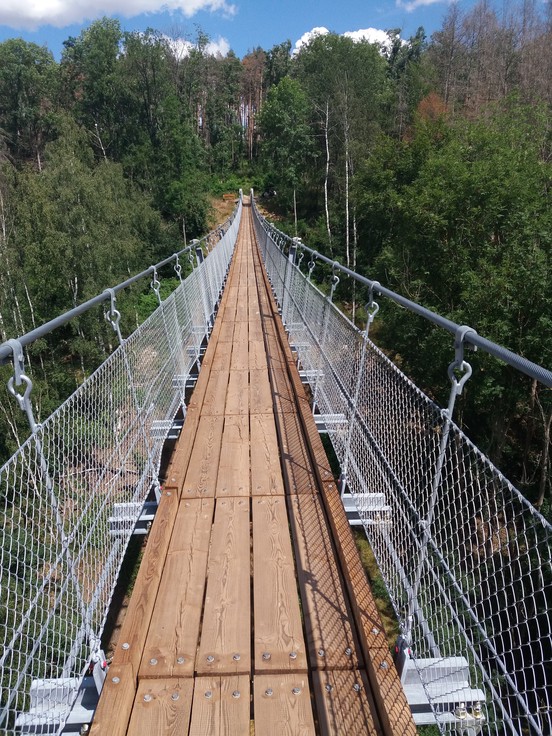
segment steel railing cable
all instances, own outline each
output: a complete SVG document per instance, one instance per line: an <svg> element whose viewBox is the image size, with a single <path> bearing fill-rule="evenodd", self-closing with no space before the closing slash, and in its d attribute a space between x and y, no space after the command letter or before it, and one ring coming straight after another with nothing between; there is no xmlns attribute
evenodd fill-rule
<svg viewBox="0 0 552 736"><path fill-rule="evenodd" d="M496 736L552 733L552 650L549 633L552 628L552 526L463 433L453 420L454 401L472 371L463 356L466 345L480 348L547 386L552 385L551 372L478 335L468 327L456 324L351 271L274 229L254 208L254 224L262 255L303 377L316 387L317 411L325 424L343 474L342 485L352 494L397 615L401 634L397 642L397 663L418 723L436 723L443 733ZM447 371L452 391L447 409L440 407L411 382L373 343L367 333L359 330L311 280L317 263L328 267L328 271L346 273L369 288L371 303L377 294L389 298L454 335L453 359ZM380 315L386 300L378 299Z"/></svg>
<svg viewBox="0 0 552 736"><path fill-rule="evenodd" d="M198 361L202 344L208 336L202 297L208 287L209 313L215 311L231 260L241 218L242 196L231 218L213 234L184 249L27 334L0 346L1 361L14 363L14 374L8 388L27 417L32 434L0 469L0 667L1 671L0 732L7 734L26 732L61 733L83 678L91 665L101 681L103 656L99 645L110 601L126 549L147 498L156 495L162 447L181 403L185 384ZM118 347L96 371L42 423L35 422L32 401L32 377L25 372L24 347L88 310L107 301L106 317L118 338ZM125 338L120 331L117 294L141 279L149 278L159 299L158 272L170 264L174 265L179 285L133 333ZM194 255L198 246L209 254L184 278L179 260Z"/></svg>

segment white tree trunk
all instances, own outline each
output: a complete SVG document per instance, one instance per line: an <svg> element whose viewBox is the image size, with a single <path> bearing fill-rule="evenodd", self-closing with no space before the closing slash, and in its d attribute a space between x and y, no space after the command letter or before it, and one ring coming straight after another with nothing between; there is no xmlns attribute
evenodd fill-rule
<svg viewBox="0 0 552 736"><path fill-rule="evenodd" d="M326 154L326 165L324 185L325 213L329 248L330 248L330 253L333 258L332 236L329 213L328 192L328 185L330 165L329 131L329 101L327 101L326 108L324 130Z"/></svg>

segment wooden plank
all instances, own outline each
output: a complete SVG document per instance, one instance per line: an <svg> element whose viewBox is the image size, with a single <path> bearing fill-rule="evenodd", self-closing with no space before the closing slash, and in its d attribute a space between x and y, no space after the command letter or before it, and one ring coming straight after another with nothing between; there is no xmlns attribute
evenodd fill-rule
<svg viewBox="0 0 552 736"><path fill-rule="evenodd" d="M241 498L217 498L208 567L208 577L200 645L196 662L197 674L233 674L248 673L250 669L250 546L249 523L249 500Z"/></svg>
<svg viewBox="0 0 552 736"><path fill-rule="evenodd" d="M231 372L236 371L248 371L249 367L249 345L247 340L240 342L234 342L231 359Z"/></svg>
<svg viewBox="0 0 552 736"><path fill-rule="evenodd" d="M284 414L276 413L276 420L280 444L285 485L288 493L293 494L318 494L319 490L316 476L311 464L309 455L301 429L300 420L296 413L285 412Z"/></svg>
<svg viewBox="0 0 552 736"><path fill-rule="evenodd" d="M218 677L196 677L195 684L189 736L250 736L250 684L248 675Z"/></svg>
<svg viewBox="0 0 552 736"><path fill-rule="evenodd" d="M165 488L162 495L148 539L133 591L121 629L113 658L113 664L117 666L129 663L133 665L133 671L137 673L151 618L171 537L178 510L178 495L175 489Z"/></svg>
<svg viewBox="0 0 552 736"><path fill-rule="evenodd" d="M230 373L226 400L225 415L249 415L249 375L247 371L234 371Z"/></svg>
<svg viewBox="0 0 552 736"><path fill-rule="evenodd" d="M250 418L251 436L251 483L252 495L284 495L284 486L280 461L280 455L273 414L252 414Z"/></svg>
<svg viewBox="0 0 552 736"><path fill-rule="evenodd" d="M228 321L223 319L221 323L218 339L218 343L228 342L232 343L234 335L234 329L235 323L232 321Z"/></svg>
<svg viewBox="0 0 552 736"><path fill-rule="evenodd" d="M311 704L308 679L305 675L297 674L272 674L270 675L255 675L254 680L254 694L255 736L312 736L316 734Z"/></svg>
<svg viewBox="0 0 552 736"><path fill-rule="evenodd" d="M349 736L383 736L384 732L379 723L371 691L365 672L356 670L318 671L313 673L313 688L316 704L319 732L321 736L340 736L345 733Z"/></svg>
<svg viewBox="0 0 552 736"><path fill-rule="evenodd" d="M216 489L217 498L227 496L250 496L250 452L249 429L249 417L240 415L225 416Z"/></svg>
<svg viewBox="0 0 552 736"><path fill-rule="evenodd" d="M139 672L139 678L151 677L156 678L193 676L198 641L214 507L214 499L193 499L181 502L173 532L170 549L167 556Z"/></svg>
<svg viewBox="0 0 552 736"><path fill-rule="evenodd" d="M242 322L247 323L249 318L248 307L248 302L247 297L245 291L247 287L244 287L241 294L241 298L238 301L236 309L236 316L235 318L237 323Z"/></svg>
<svg viewBox="0 0 552 736"><path fill-rule="evenodd" d="M109 668L99 701L90 730L90 736L104 736L108 734L112 736L125 736L130 718L134 701L136 689L136 680L132 664L128 662L121 665L112 664Z"/></svg>
<svg viewBox="0 0 552 736"><path fill-rule="evenodd" d="M273 401L268 372L265 368L264 370L249 370L249 392L250 396L249 401L251 407L251 411L257 414L273 414Z"/></svg>
<svg viewBox="0 0 552 736"><path fill-rule="evenodd" d="M127 736L180 736L188 733L193 695L193 680L172 678L170 679L144 680L139 683Z"/></svg>
<svg viewBox="0 0 552 736"><path fill-rule="evenodd" d="M251 341L256 340L263 340L263 334L262 323L260 317L260 307L257 307L257 311L252 315L250 311L249 320L249 338Z"/></svg>
<svg viewBox="0 0 552 736"><path fill-rule="evenodd" d="M211 370L209 382L205 392L205 395L201 411L203 416L208 415L214 415L223 416L225 408L229 377L229 373L225 371L221 371Z"/></svg>
<svg viewBox="0 0 552 736"><path fill-rule="evenodd" d="M254 664L256 673L282 672L289 671L299 672L307 670L307 662L295 573L295 566L291 544L285 499L281 496L254 498L252 504L253 528L254 632Z"/></svg>
<svg viewBox="0 0 552 736"><path fill-rule="evenodd" d="M229 375L232 349L232 344L229 342L219 342L216 347L211 370L214 372L218 371L221 372L225 372Z"/></svg>
<svg viewBox="0 0 552 736"><path fill-rule="evenodd" d="M249 368L255 370L267 368L267 358L264 341L260 340L250 341L249 346Z"/></svg>
<svg viewBox="0 0 552 736"><path fill-rule="evenodd" d="M248 342L249 338L249 324L247 320L242 322L236 322L235 327L233 345L238 346Z"/></svg>
<svg viewBox="0 0 552 736"><path fill-rule="evenodd" d="M298 577L304 615L310 669L353 669L363 665L355 632L353 619L348 605L321 503L317 495L301 494L288 497L290 521L295 550Z"/></svg>
<svg viewBox="0 0 552 736"><path fill-rule="evenodd" d="M207 415L201 417L187 473L184 481L181 498L208 497L213 497L215 493L218 470L218 465L224 421L222 416Z"/></svg>

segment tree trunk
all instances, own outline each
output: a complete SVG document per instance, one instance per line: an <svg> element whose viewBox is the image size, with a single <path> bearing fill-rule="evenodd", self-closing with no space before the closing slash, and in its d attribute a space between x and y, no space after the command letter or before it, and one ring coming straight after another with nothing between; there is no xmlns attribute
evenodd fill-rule
<svg viewBox="0 0 552 736"><path fill-rule="evenodd" d="M540 410L543 422L543 446L540 467L540 471L539 490L535 505L537 509L541 508L545 498L548 485L549 487L550 459L550 447L552 424L552 407L546 412L537 395L536 402Z"/></svg>
<svg viewBox="0 0 552 736"><path fill-rule="evenodd" d="M325 213L326 217L326 223L330 256L333 257L332 236L330 222L328 196L328 184L330 165L329 133L329 102L327 100L325 118L324 131L326 154L326 164L324 186Z"/></svg>
<svg viewBox="0 0 552 736"><path fill-rule="evenodd" d="M294 186L293 193L294 215L295 235L297 238L298 234L298 230L297 209L296 190Z"/></svg>
<svg viewBox="0 0 552 736"><path fill-rule="evenodd" d="M346 264L349 269L350 267L350 231L349 223L350 219L349 206L349 128L347 112L347 100L346 102L345 119L344 123L345 141L345 233L346 255Z"/></svg>

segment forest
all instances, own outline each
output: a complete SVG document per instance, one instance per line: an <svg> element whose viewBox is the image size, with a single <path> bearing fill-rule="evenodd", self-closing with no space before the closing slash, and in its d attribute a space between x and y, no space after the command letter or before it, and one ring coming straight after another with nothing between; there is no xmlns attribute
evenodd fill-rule
<svg viewBox="0 0 552 736"><path fill-rule="evenodd" d="M406 40L399 29L389 29L387 44L373 44L330 33L318 36L293 55L291 41L252 50L243 58L208 54L208 37L199 29L185 53L176 41L153 29L144 33L124 32L116 19L95 20L79 37L67 38L59 62L47 48L15 38L0 44L0 338L22 334L180 248L213 225L212 205L222 194L253 186L280 228L323 253L544 366L552 366L552 82L552 5L526 0L507 4L500 13L484 0L469 10L450 4L439 31L427 38L423 28ZM546 516L551 519L552 392L493 359L475 353L473 376L463 396L457 418L467 433ZM26 358L35 385L33 400L39 422L109 354L114 339L99 315L82 317L31 347ZM446 401L452 339L387 303L376 323L375 341L431 396ZM0 460L6 460L28 433L14 399L0 391ZM147 296L136 289L122 305L127 334L140 320ZM338 293L343 308L363 326L363 297L343 282ZM0 379L5 384L12 368L3 366Z"/></svg>

